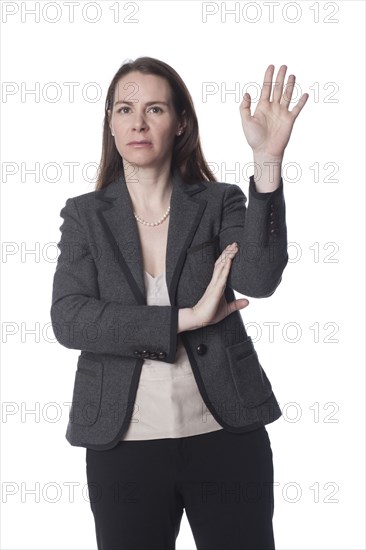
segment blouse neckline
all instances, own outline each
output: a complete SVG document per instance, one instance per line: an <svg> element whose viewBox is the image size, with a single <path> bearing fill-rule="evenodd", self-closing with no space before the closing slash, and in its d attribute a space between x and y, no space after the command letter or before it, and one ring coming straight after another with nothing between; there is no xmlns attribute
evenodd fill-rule
<svg viewBox="0 0 366 550"><path fill-rule="evenodd" d="M161 276L165 274L165 270L158 275L154 277L149 273L146 271L143 272L146 273L151 279L156 280L160 278Z"/></svg>

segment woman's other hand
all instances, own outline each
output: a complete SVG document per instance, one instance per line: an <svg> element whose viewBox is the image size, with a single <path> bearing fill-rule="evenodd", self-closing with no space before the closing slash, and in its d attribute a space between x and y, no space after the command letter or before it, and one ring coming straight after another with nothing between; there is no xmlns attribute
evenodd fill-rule
<svg viewBox="0 0 366 550"><path fill-rule="evenodd" d="M247 307L250 302L246 299L237 299L229 303L225 299L224 293L228 276L231 268L232 262L238 250L237 243L232 243L226 247L215 263L215 265L212 278L204 294L197 304L192 308L196 327L199 328L203 326L214 324L222 320L233 312Z"/></svg>

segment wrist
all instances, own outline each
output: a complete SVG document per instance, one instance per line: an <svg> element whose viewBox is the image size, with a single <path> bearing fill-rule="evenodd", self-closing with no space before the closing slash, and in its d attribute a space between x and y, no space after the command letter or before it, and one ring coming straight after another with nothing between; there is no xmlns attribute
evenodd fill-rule
<svg viewBox="0 0 366 550"><path fill-rule="evenodd" d="M275 161L282 162L282 161L284 157L284 151L283 153L274 155L273 153L265 151L266 150L254 150L252 149L253 154L253 158L258 160L260 162L268 160L269 161Z"/></svg>
<svg viewBox="0 0 366 550"><path fill-rule="evenodd" d="M197 329L199 326L196 320L196 316L195 311L191 308L180 308L178 312L178 333L186 331L193 330Z"/></svg>
<svg viewBox="0 0 366 550"><path fill-rule="evenodd" d="M273 192L279 187L281 178L281 172L283 156L279 157L261 153L254 153L254 178L256 190L259 192Z"/></svg>

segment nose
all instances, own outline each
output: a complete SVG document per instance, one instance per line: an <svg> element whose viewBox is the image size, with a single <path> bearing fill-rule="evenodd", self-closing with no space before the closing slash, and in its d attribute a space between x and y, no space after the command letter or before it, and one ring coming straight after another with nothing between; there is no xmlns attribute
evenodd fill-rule
<svg viewBox="0 0 366 550"><path fill-rule="evenodd" d="M133 124L133 129L138 131L139 132L146 130L147 126L144 116L142 112L141 113L136 111L136 114L134 115Z"/></svg>

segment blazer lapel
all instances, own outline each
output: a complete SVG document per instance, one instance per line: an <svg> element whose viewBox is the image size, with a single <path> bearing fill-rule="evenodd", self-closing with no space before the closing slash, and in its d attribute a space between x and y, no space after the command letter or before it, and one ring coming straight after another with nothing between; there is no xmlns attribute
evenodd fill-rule
<svg viewBox="0 0 366 550"><path fill-rule="evenodd" d="M146 291L144 282L142 254L136 219L133 214L133 207L124 177L121 175L118 179L96 193L96 197L102 204L96 209L98 217L105 231L106 236L114 251L115 258L118 262L139 304L146 305ZM199 197L199 193L207 187L203 181L192 184L184 184L177 168L173 173L173 184L168 221L168 234L166 256L166 279L171 305L176 305L175 299L178 282L188 248L200 223L201 218L208 202Z"/></svg>

